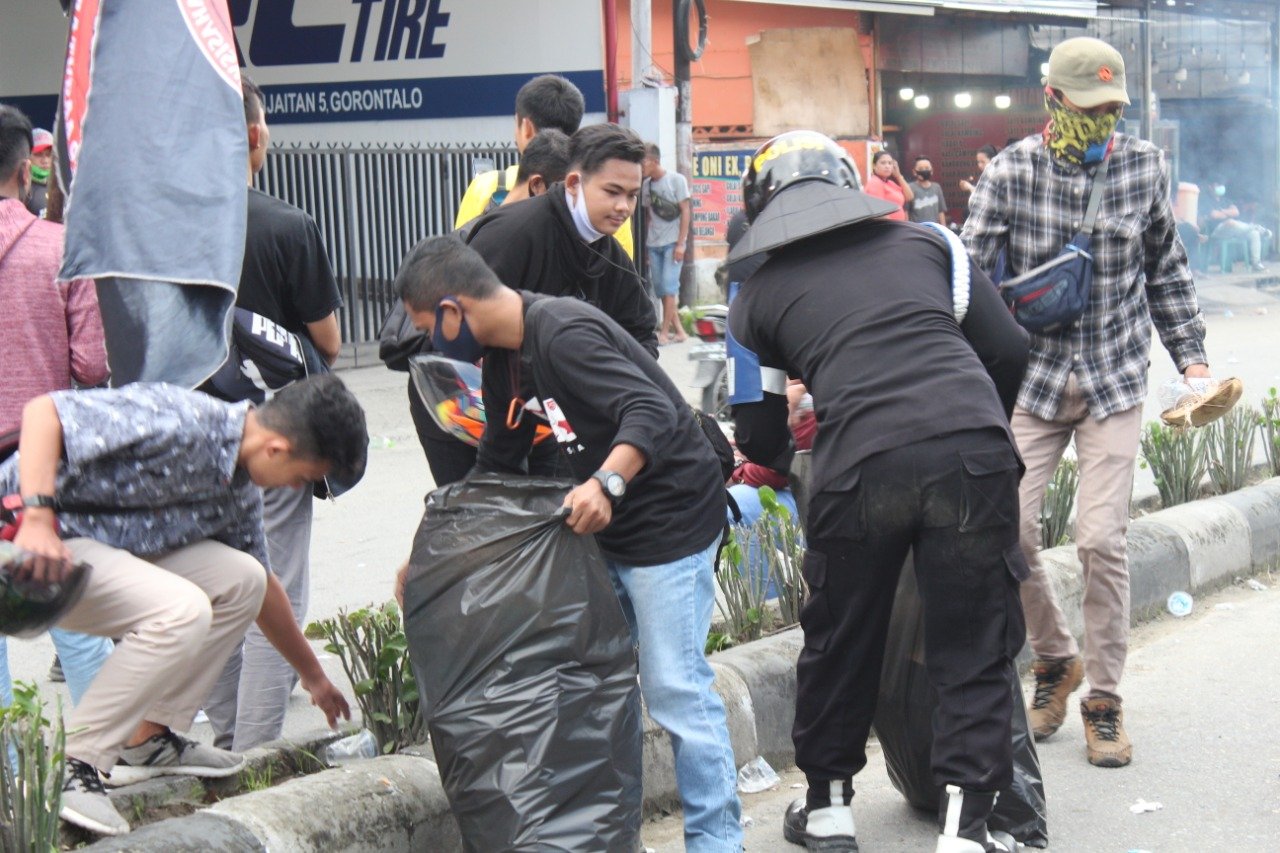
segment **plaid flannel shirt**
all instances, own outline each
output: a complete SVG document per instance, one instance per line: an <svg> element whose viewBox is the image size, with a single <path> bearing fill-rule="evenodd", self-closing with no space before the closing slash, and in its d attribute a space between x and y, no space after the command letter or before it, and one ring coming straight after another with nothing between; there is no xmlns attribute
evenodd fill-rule
<svg viewBox="0 0 1280 853"><path fill-rule="evenodd" d="M1140 406L1146 397L1152 323L1181 373L1189 365L1207 362L1204 346L1205 329L1184 247L1178 237L1169 199L1169 173L1161 151L1152 144L1123 134L1116 134L1090 249L1094 259L1093 287L1086 312L1068 329L1045 335L1032 333L1030 357L1017 405L1045 421L1055 417L1070 374L1073 370L1092 417L1099 419ZM1091 190L1091 171L1053 159L1038 133L1007 147L988 165L970 199L970 213L961 235L977 265L989 273L994 272L1001 250L1006 252L1006 279L1054 258L1081 227Z"/></svg>

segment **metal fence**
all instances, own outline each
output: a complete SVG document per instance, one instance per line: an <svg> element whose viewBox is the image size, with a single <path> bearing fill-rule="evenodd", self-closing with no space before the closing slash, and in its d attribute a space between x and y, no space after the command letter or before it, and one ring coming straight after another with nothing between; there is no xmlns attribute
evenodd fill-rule
<svg viewBox="0 0 1280 853"><path fill-rule="evenodd" d="M276 149L269 153L266 165L254 181L256 187L309 213L319 225L345 304L338 314L344 342L357 344L375 341L381 323L392 303L391 284L403 256L420 238L451 232L458 206L472 176L487 168L504 168L518 161L517 151L510 145L495 144L452 148L322 148Z"/></svg>

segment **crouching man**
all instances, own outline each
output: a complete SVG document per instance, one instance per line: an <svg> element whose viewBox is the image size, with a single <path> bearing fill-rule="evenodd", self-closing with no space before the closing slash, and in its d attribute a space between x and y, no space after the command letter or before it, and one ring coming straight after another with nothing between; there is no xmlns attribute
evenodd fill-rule
<svg viewBox="0 0 1280 853"><path fill-rule="evenodd" d="M255 410L248 402L232 404L165 384L136 384L119 389L53 393L31 400L24 409L18 455L0 466L0 495L23 509L15 544L36 556L24 566L38 580L56 580L71 560L93 566L84 594L58 623L64 629L122 639L66 722L67 773L62 802L62 818L99 834L118 835L130 828L108 799L99 772L121 785L165 774L220 777L238 772L244 757L183 738L230 654L254 621L294 669L331 726L350 713L346 700L326 676L295 621L286 591L269 571L262 516L261 488L304 488L328 475L353 483L363 474L367 450L366 418L358 403L337 377L323 375L286 388Z"/></svg>
<svg viewBox="0 0 1280 853"><path fill-rule="evenodd" d="M595 533L639 650L640 688L652 718L671 734L688 851L738 851L741 845L740 808L736 793L734 761L722 702L712 688L714 675L703 653L714 604L713 559L724 523L725 497L718 460L680 393L646 350L604 312L578 299L533 294L504 287L479 254L453 237L436 237L421 241L406 258L397 277L397 291L416 327L430 333L437 352L473 362L484 351L506 351L503 363L510 366L509 388L532 387L534 395L513 401L506 420L546 418L578 484L567 496L568 524L578 535Z"/></svg>
<svg viewBox="0 0 1280 853"><path fill-rule="evenodd" d="M1018 457L1007 420L1026 364L1027 340L985 275L972 265L962 247L925 226L883 219L893 206L858 191L854 167L842 148L820 134L800 130L772 140L755 153L742 186L750 228L728 257L731 263L765 252L769 259L743 283L729 315L733 339L759 357L765 394L734 408L738 446L753 461L785 471L790 461L785 376L800 377L813 396L817 421L803 572L810 593L800 615L805 643L797 664L796 763L806 774L809 793L785 814L784 835L793 842L831 853L856 851L851 779L866 765L865 746L873 718L891 610L903 562L912 551L924 612L927 673L938 694L931 768L943 795L937 853L988 853L1015 849L1007 836L992 837L985 826L996 793L1011 783L1011 666L1025 636L1017 585L1026 570L1018 545Z"/></svg>

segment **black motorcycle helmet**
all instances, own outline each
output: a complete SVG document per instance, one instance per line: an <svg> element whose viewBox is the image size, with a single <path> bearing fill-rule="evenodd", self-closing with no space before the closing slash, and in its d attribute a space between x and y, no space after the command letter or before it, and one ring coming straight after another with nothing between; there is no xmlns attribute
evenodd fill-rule
<svg viewBox="0 0 1280 853"><path fill-rule="evenodd" d="M7 541L0 541L0 634L23 638L34 638L51 628L78 602L86 587L91 569L87 564L76 564L61 583L40 584L30 580L19 580L16 576L16 568L31 556Z"/></svg>
<svg viewBox="0 0 1280 853"><path fill-rule="evenodd" d="M742 183L744 205L748 221L752 222L775 195L783 189L805 181L823 181L839 187L862 189L856 169L847 152L827 136L815 131L802 130L784 133L773 138L760 147L753 155Z"/></svg>

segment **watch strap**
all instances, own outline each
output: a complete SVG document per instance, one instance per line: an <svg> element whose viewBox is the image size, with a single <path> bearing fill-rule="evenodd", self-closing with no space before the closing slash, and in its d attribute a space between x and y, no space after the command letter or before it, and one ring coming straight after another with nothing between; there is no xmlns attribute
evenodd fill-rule
<svg viewBox="0 0 1280 853"><path fill-rule="evenodd" d="M26 508L45 508L57 510L59 506L56 496L44 494L37 494L25 496L18 494L10 494L3 497L3 508L10 511L15 511Z"/></svg>

